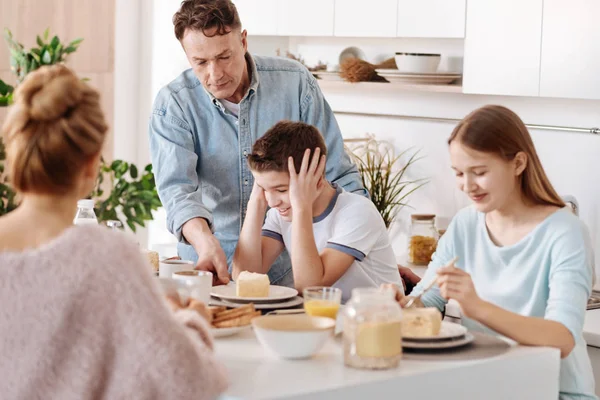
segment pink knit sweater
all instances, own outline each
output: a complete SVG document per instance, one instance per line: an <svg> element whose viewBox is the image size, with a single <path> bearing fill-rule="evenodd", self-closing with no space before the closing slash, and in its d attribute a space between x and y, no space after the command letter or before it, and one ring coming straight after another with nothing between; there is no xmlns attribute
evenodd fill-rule
<svg viewBox="0 0 600 400"><path fill-rule="evenodd" d="M100 399L214 399L225 390L227 384L223 367L215 360L207 323L192 311L180 311L175 317L168 308L145 260L136 246L123 235L100 227L72 227L52 242L39 248L17 253L0 253L0 398L5 399L59 399L63 400Z"/></svg>

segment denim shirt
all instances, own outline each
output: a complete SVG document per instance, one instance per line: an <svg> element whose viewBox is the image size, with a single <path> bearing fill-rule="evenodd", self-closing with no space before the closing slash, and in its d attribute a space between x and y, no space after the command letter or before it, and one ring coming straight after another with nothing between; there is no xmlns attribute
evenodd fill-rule
<svg viewBox="0 0 600 400"><path fill-rule="evenodd" d="M296 61L280 58L251 56L247 53L246 57L251 77L250 87L240 103L240 110L238 118L226 110L222 103L205 90L190 68L160 91L155 101L149 126L150 148L159 196L166 210L168 230L179 239L178 252L183 259L197 261L197 254L182 235L182 226L191 219L198 217L206 219L224 251L230 266L246 211L254 180L245 157L251 153L253 143L275 124L282 120L300 121L316 126L324 136L328 151L326 177L346 190L367 195L356 167L345 152L340 131L331 109L322 94L315 79L306 68ZM272 283L291 285L291 265L285 253L268 272Z"/></svg>

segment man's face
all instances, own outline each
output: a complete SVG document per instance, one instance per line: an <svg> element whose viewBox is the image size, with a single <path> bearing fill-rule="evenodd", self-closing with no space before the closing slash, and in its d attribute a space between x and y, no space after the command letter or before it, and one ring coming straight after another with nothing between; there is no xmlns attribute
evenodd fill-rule
<svg viewBox="0 0 600 400"><path fill-rule="evenodd" d="M181 42L189 62L196 76L204 87L217 99L231 99L243 82L247 67L245 57L247 46L246 31L240 32L239 28L235 29L224 35L214 35L216 28L207 31L208 37L201 30L186 30Z"/></svg>

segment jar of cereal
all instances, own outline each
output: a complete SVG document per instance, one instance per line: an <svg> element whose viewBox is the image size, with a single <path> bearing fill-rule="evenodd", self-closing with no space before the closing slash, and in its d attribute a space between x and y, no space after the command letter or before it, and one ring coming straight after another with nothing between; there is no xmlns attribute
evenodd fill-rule
<svg viewBox="0 0 600 400"><path fill-rule="evenodd" d="M431 260L431 255L435 252L439 235L435 225L435 214L413 214L411 217L411 227L409 237L408 262L417 265L427 265Z"/></svg>

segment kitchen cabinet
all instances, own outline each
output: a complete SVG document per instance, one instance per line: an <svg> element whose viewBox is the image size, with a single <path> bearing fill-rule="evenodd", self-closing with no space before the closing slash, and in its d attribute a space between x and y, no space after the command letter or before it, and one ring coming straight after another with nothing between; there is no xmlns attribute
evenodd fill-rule
<svg viewBox="0 0 600 400"><path fill-rule="evenodd" d="M468 1L467 6L463 77L463 92L468 93L504 95L538 96L540 81L540 48L542 29L543 0L488 0L484 1Z"/></svg>
<svg viewBox="0 0 600 400"><path fill-rule="evenodd" d="M541 53L540 84L540 97L554 97L592 99L600 99L600 28L597 23L600 15L600 0L570 0L567 4L562 0L544 0Z"/></svg>
<svg viewBox="0 0 600 400"><path fill-rule="evenodd" d="M364 0L335 0L334 36L359 37L396 37L397 20L398 0L369 0L368 7L364 7Z"/></svg>
<svg viewBox="0 0 600 400"><path fill-rule="evenodd" d="M465 24L466 0L398 0L397 15L397 27L396 36L401 37L432 38L464 38L465 34Z"/></svg>
<svg viewBox="0 0 600 400"><path fill-rule="evenodd" d="M333 36L334 28L334 16L335 0L277 0L279 21L278 30L278 34L284 36Z"/></svg>
<svg viewBox="0 0 600 400"><path fill-rule="evenodd" d="M237 9L241 20L243 29L247 30L249 35L278 35L278 13L277 0L234 0Z"/></svg>

